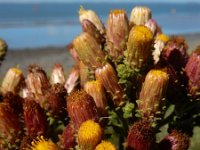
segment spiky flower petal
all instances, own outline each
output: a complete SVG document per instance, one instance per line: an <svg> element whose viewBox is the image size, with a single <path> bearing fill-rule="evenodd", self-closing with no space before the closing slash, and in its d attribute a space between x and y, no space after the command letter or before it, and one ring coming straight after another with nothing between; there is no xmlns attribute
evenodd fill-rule
<svg viewBox="0 0 200 150"><path fill-rule="evenodd" d="M177 72L181 71L182 68L184 68L188 60L188 56L189 57L187 52L188 46L185 41L183 37L179 36L173 36L175 37L171 37L167 43L162 52L162 56L168 63L172 65Z"/></svg>
<svg viewBox="0 0 200 150"><path fill-rule="evenodd" d="M49 140L44 139L44 138L45 137L41 136L36 139L31 143L32 145L30 149L31 150L58 150L58 148L56 144Z"/></svg>
<svg viewBox="0 0 200 150"><path fill-rule="evenodd" d="M91 119L95 121L98 121L99 117L98 111L95 103L92 97L84 91L82 90L78 91L76 91L71 93L67 98L67 109L69 116L71 119L76 129L80 127L80 126L83 122L88 120Z"/></svg>
<svg viewBox="0 0 200 150"><path fill-rule="evenodd" d="M133 8L131 14L130 18L130 22L136 25L144 25L150 18L151 20L151 10L147 7L137 6Z"/></svg>
<svg viewBox="0 0 200 150"><path fill-rule="evenodd" d="M116 60L121 56L123 56L123 54L126 49L126 44L128 37L129 31L129 27L128 18L126 14L125 10L120 9L118 10L112 10L109 15L109 17L107 21L107 25L106 40L106 44L108 51L109 55L113 57L114 60Z"/></svg>
<svg viewBox="0 0 200 150"><path fill-rule="evenodd" d="M97 81L90 81L86 83L84 88L87 93L92 96L95 102L99 112L101 116L104 116L106 113L107 102L106 93L104 88L100 81L96 80Z"/></svg>
<svg viewBox="0 0 200 150"><path fill-rule="evenodd" d="M190 144L190 140L188 136L185 134L179 131L175 130L173 130L170 134L163 139L160 144L160 149L165 150L188 150Z"/></svg>
<svg viewBox="0 0 200 150"><path fill-rule="evenodd" d="M74 66L76 67L73 67L68 76L66 81L65 86L66 89L68 94L77 89L78 86L79 88L80 76L80 71L78 66Z"/></svg>
<svg viewBox="0 0 200 150"><path fill-rule="evenodd" d="M95 12L91 10L85 10L82 6L79 11L79 18L81 23L86 19L93 23L98 30L99 30L101 34L104 34L105 33L105 29L103 24L100 20Z"/></svg>
<svg viewBox="0 0 200 150"><path fill-rule="evenodd" d="M151 46L153 38L152 32L146 27L144 26L134 26L131 30L129 34L128 42L127 44L127 48L126 55L125 53L127 63L134 68L139 68L143 67L149 58L149 57L151 53Z"/></svg>
<svg viewBox="0 0 200 150"><path fill-rule="evenodd" d="M92 69L97 67L101 67L103 62L105 61L104 58L105 57L103 52L101 48L101 45L97 43L97 41L89 34L85 32L82 33L74 39L73 44L80 59L83 63Z"/></svg>
<svg viewBox="0 0 200 150"><path fill-rule="evenodd" d="M101 141L101 143L96 146L95 150L116 150L116 148L111 142L107 141Z"/></svg>
<svg viewBox="0 0 200 150"><path fill-rule="evenodd" d="M42 135L40 134L44 135L46 134L47 126L47 120L44 111L40 106L40 105L35 102L35 100L30 99L26 99L23 107L24 111L24 117L25 127L28 135L33 136Z"/></svg>
<svg viewBox="0 0 200 150"><path fill-rule="evenodd" d="M141 121L135 122L130 129L129 134L128 132L127 143L127 149L130 150L154 150L155 146L156 143L154 142L156 141L155 134L156 134L154 129L148 121L142 120Z"/></svg>
<svg viewBox="0 0 200 150"><path fill-rule="evenodd" d="M64 69L63 68L61 64L55 64L53 68L52 68L50 80L51 84L54 84L59 83L64 85L65 81Z"/></svg>
<svg viewBox="0 0 200 150"><path fill-rule="evenodd" d="M190 55L192 56L190 56L185 68L186 75L188 79L188 90L192 97L194 98L198 98L200 95L200 47L199 47Z"/></svg>
<svg viewBox="0 0 200 150"><path fill-rule="evenodd" d="M96 69L95 74L96 79L100 81L103 85L107 91L108 92L112 95L113 101L113 103L117 106L119 106L121 104L125 101L125 94L122 88L118 83L119 81L116 73L113 67L108 63L107 63L101 68Z"/></svg>
<svg viewBox="0 0 200 150"><path fill-rule="evenodd" d="M94 150L97 144L101 141L103 133L101 128L100 125L92 120L88 120L88 121L82 123L78 131L78 143L81 149L82 150Z"/></svg>
<svg viewBox="0 0 200 150"><path fill-rule="evenodd" d="M146 76L145 80L142 87L139 98L140 99L138 105L142 117L145 117L150 118L155 116L161 109L162 108L166 92L167 87L168 85L169 77L167 73L161 70L150 70Z"/></svg>
<svg viewBox="0 0 200 150"><path fill-rule="evenodd" d="M50 86L49 81L45 72L42 68L37 65L30 65L29 67L28 65L27 74L26 83L29 90L31 92L38 103L42 103L42 98L40 98L44 96L46 91L48 90Z"/></svg>
<svg viewBox="0 0 200 150"><path fill-rule="evenodd" d="M14 93L18 93L22 84L23 78L24 80L23 75L21 69L15 68L10 68L6 74L2 82L1 89L1 91L4 95L6 92L10 92L9 91Z"/></svg>

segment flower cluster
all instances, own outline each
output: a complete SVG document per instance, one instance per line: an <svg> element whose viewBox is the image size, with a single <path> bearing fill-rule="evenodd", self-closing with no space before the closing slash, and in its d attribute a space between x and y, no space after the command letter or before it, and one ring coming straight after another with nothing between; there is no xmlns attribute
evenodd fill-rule
<svg viewBox="0 0 200 150"><path fill-rule="evenodd" d="M94 11L85 9L81 7L79 13L80 22L83 30L67 47L67 48L75 61L75 65L66 77L61 64L54 65L49 78L43 69L37 65L30 65L25 76L19 68L13 68L9 69L5 76L1 85L0 116L0 149L59 150L79 149L84 150L121 150L125 149L132 150L152 150L156 149L179 150L187 150L190 145L190 138L193 133L193 128L200 125L199 107L200 89L200 48L198 47L190 56L187 52L188 47L184 39L178 36L170 37L162 33L161 29L153 18L150 8L137 6L133 8L130 17L128 17L126 11L122 9L111 10L108 16L106 28Z"/></svg>

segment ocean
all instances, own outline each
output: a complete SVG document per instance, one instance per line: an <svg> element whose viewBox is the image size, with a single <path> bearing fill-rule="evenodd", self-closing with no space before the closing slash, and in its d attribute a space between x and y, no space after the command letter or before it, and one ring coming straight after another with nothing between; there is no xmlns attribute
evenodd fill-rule
<svg viewBox="0 0 200 150"><path fill-rule="evenodd" d="M53 46L65 46L73 40L81 31L81 27L79 23L78 11L81 5L86 9L91 9L97 12L98 15L102 20L105 24L106 22L110 9L117 9L122 8L126 10L129 17L131 11L134 6L147 6L151 8L152 12L152 16L158 23L162 28L164 33L170 35L175 34L200 33L200 3L129 3L131 2L123 3L81 3L75 2L77 3L25 3L27 4L19 3L0 3L0 38L5 39L11 49L16 49L33 48Z"/></svg>

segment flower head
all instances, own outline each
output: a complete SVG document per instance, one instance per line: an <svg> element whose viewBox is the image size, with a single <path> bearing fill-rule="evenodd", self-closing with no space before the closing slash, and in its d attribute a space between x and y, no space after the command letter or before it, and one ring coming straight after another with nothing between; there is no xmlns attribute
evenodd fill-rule
<svg viewBox="0 0 200 150"><path fill-rule="evenodd" d="M21 70L18 68L10 68L6 74L2 82L1 89L1 91L4 95L7 91L8 92L18 93L22 84L23 78L24 80L23 75L22 70Z"/></svg>
<svg viewBox="0 0 200 150"><path fill-rule="evenodd" d="M30 150L58 150L58 148L56 144L49 140L45 140L43 136L41 136L39 137L31 143L33 145L30 146Z"/></svg>
<svg viewBox="0 0 200 150"><path fill-rule="evenodd" d="M140 120L142 121L135 122L131 128L128 134L127 141L127 149L130 150L153 150L155 146L155 133L154 129L149 122L148 122L144 120Z"/></svg>
<svg viewBox="0 0 200 150"><path fill-rule="evenodd" d="M7 43L2 39L0 39L0 61L3 61L7 51L8 47Z"/></svg>
<svg viewBox="0 0 200 150"><path fill-rule="evenodd" d="M67 98L67 109L69 116L71 119L76 129L80 127L80 126L84 121L91 120L98 121L99 117L98 111L95 103L92 97L84 91L82 90L78 91L75 91L71 93L70 94Z"/></svg>
<svg viewBox="0 0 200 150"><path fill-rule="evenodd" d="M116 60L121 56L122 56L124 52L126 49L126 43L128 39L129 29L128 17L127 16L125 10L119 9L117 10L112 10L109 15L107 22L106 42L106 44L108 51L109 55L112 56L113 59Z"/></svg>
<svg viewBox="0 0 200 150"><path fill-rule="evenodd" d="M126 55L125 53L127 63L134 68L140 68L143 66L144 66L148 59L150 54L151 54L151 46L153 39L153 35L152 33L147 27L143 26L134 26L131 30L129 34L128 42L127 44L127 48Z"/></svg>
<svg viewBox="0 0 200 150"><path fill-rule="evenodd" d="M148 7L136 6L138 7L134 7L132 10L130 18L130 22L136 25L144 25L150 18L151 20L151 11Z"/></svg>
<svg viewBox="0 0 200 150"><path fill-rule="evenodd" d="M82 123L78 131L78 143L82 150L94 150L94 149L99 142L101 141L103 132L102 131L102 130L99 124L93 121L94 120L89 120L87 121Z"/></svg>
<svg viewBox="0 0 200 150"><path fill-rule="evenodd" d="M53 68L52 68L50 80L51 84L56 84L57 83L64 84L65 82L65 77L63 68L61 64L55 64Z"/></svg>
<svg viewBox="0 0 200 150"><path fill-rule="evenodd" d="M111 142L107 141L101 141L101 143L96 146L95 150L116 150L116 148Z"/></svg>

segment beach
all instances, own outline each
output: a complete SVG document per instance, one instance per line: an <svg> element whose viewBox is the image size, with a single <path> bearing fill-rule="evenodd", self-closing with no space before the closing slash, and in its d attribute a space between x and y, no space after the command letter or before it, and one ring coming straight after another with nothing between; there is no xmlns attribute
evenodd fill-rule
<svg viewBox="0 0 200 150"><path fill-rule="evenodd" d="M2 64L0 68L0 78L2 79L8 69L12 67L18 67L22 69L25 75L26 73L26 67L31 64L37 64L42 67L42 68L48 72L50 72L50 71L52 67L55 63L61 63L66 73L67 74L74 63L73 60L70 55L66 49L66 47L44 47L46 48L42 48L22 49L9 49L7 53L6 57ZM185 39L188 44L189 47L188 52L191 53L199 44L200 46L200 33L196 33L198 34L188 34L182 35Z"/></svg>

